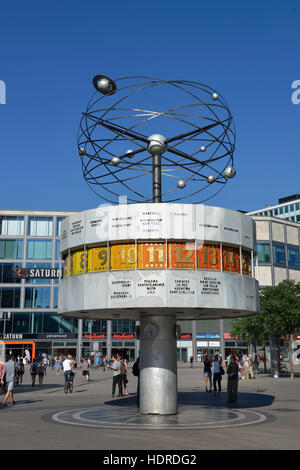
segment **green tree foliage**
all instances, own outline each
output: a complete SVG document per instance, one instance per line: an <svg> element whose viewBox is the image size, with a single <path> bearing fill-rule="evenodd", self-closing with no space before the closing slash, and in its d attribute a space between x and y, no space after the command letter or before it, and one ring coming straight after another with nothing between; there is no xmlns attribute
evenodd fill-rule
<svg viewBox="0 0 300 470"><path fill-rule="evenodd" d="M254 316L238 319L233 322L231 334L232 337L237 337L252 343L256 342L264 345L268 342L270 334L275 332L282 337L287 337L289 342L290 355L291 357L291 348L290 335L296 332L300 329L300 284L292 280L285 280L274 287L266 287L261 289L260 294L260 313ZM292 371L292 364L291 362L291 373Z"/></svg>
<svg viewBox="0 0 300 470"><path fill-rule="evenodd" d="M300 328L300 284L292 280L285 280L274 287L267 287L261 290L260 295L261 312L260 315L263 315L265 324L272 325L274 331L276 331L281 336L285 336L290 335Z"/></svg>

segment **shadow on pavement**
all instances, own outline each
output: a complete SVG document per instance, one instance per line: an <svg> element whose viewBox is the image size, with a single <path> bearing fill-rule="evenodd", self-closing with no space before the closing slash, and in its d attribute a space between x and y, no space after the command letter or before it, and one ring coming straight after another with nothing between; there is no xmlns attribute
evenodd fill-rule
<svg viewBox="0 0 300 470"><path fill-rule="evenodd" d="M40 386L37 383L33 388L31 384L25 384L20 386L14 387L14 394L31 392L36 390L39 391L47 391L56 389L63 388L63 384L48 384L44 383L44 384Z"/></svg>
<svg viewBox="0 0 300 470"><path fill-rule="evenodd" d="M211 408L228 406L227 402L227 393L222 391L220 396L214 396L213 393L199 392L178 392L178 406L185 405L183 406L206 407L211 407ZM275 399L274 396L261 393L246 393L242 392L238 394L238 402L230 406L234 408L246 409L264 407L272 405ZM131 397L124 397L104 402L104 404L113 406L124 407L138 407L138 402L135 395Z"/></svg>

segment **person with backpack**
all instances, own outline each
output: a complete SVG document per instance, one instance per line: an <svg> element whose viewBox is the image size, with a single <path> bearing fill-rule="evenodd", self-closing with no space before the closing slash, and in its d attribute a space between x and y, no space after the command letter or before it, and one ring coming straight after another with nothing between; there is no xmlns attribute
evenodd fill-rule
<svg viewBox="0 0 300 470"><path fill-rule="evenodd" d="M127 375L128 369L126 359L122 358L120 360L121 365L120 372L120 378L122 386L122 392L124 391L125 396L128 396L128 388L127 386L128 382Z"/></svg>
<svg viewBox="0 0 300 470"><path fill-rule="evenodd" d="M30 366L30 372L32 379L32 387L36 386L35 385L36 375L37 377L38 371L38 364L36 358L34 358L33 361Z"/></svg>
<svg viewBox="0 0 300 470"><path fill-rule="evenodd" d="M43 380L44 376L46 373L46 368L43 362L40 362L38 365L38 373L39 381L39 385L40 387L43 383Z"/></svg>
<svg viewBox="0 0 300 470"><path fill-rule="evenodd" d="M230 364L229 365L227 369L227 374L228 378L227 387L228 399L227 403L236 403L236 402L238 398L238 387L239 375L238 377L239 369L239 365L235 357L236 356L231 356Z"/></svg>

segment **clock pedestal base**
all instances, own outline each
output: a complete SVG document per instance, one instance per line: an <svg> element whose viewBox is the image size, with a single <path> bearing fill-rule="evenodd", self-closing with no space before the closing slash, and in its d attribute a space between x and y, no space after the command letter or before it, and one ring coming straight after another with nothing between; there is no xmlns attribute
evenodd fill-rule
<svg viewBox="0 0 300 470"><path fill-rule="evenodd" d="M177 414L177 370L176 337L176 316L154 315L141 316L140 329L140 412L143 414L155 414L162 415Z"/></svg>

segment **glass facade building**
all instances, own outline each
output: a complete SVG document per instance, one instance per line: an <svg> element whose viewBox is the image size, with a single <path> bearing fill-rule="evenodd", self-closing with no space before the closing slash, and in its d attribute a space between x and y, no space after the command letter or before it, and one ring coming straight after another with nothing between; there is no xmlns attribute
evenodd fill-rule
<svg viewBox="0 0 300 470"><path fill-rule="evenodd" d="M267 216L274 217L295 222L300 222L300 195L296 194L297 195L288 196L284 198L278 200L278 204L273 206L266 206L265 208L249 212L248 215L253 216Z"/></svg>

